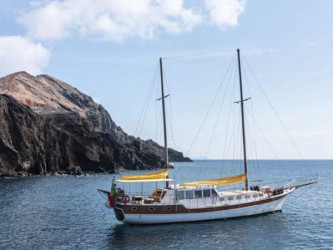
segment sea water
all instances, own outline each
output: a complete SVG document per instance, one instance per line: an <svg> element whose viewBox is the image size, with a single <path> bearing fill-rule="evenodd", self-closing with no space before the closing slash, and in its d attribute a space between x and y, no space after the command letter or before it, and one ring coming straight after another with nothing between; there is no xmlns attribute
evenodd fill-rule
<svg viewBox="0 0 333 250"><path fill-rule="evenodd" d="M333 204L332 200L333 182L333 161L327 160L313 161L269 161L249 162L249 168L255 169L249 174L252 180L257 179L259 186L270 182L277 183L282 180L305 176L314 173L320 175L318 184L298 189L288 197L282 212L242 218L190 223L184 223L148 226L128 225L117 222L112 211L104 206L105 199L97 192L97 188L110 190L111 175L92 175L80 177L64 176L28 177L24 178L0 180L0 249L160 249L318 249L333 249ZM207 160L188 163L175 163L175 169L170 170L171 177L181 181L191 181L202 178L214 178L242 171L242 164L237 161L211 161ZM131 171L123 174L142 173L138 171ZM142 187L132 187L132 192Z"/></svg>

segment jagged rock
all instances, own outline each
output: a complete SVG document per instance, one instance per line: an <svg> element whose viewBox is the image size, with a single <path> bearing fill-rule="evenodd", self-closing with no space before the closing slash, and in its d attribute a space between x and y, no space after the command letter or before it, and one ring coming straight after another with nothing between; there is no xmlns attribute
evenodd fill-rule
<svg viewBox="0 0 333 250"><path fill-rule="evenodd" d="M9 176L32 174L62 173L79 174L86 171L99 172L110 172L121 171L125 169L145 169L160 168L164 165L163 160L163 147L150 140L145 141L126 134L122 129L113 122L110 116L102 106L96 103L88 96L67 84L50 76L42 75L34 77L24 71L0 78L0 116L0 175ZM189 161L189 158L184 158L182 153L169 149L170 161Z"/></svg>
<svg viewBox="0 0 333 250"><path fill-rule="evenodd" d="M66 114L39 115L35 113L28 107L19 103L12 96L0 95L0 143L0 173L4 176L13 176L24 173L37 174L43 174L61 172L65 170L67 174L81 175L83 171L105 172L105 171L113 173L116 168L135 169L144 169L159 168L163 166L163 161L154 154L150 152L142 153L138 153L115 140L112 135L99 132L91 131L89 121L74 113Z"/></svg>
<svg viewBox="0 0 333 250"><path fill-rule="evenodd" d="M91 122L83 124L90 127L96 132L101 132L111 134L115 140L132 148L137 151L152 151L164 160L164 156L163 147L151 140L142 140L127 134L112 120L108 112L99 104L94 102L92 98L84 94L75 88L64 82L51 76L43 75L33 76L25 72L19 72L0 78L0 94L6 94L12 96L21 103L27 105L36 113L43 115L66 114L74 113L85 119ZM182 153L169 148L169 157L170 161L192 161L188 158L184 157Z"/></svg>

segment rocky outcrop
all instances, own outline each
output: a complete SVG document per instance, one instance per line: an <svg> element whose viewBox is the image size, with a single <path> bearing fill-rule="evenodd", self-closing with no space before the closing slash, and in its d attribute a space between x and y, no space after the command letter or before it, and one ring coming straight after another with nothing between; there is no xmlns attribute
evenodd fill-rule
<svg viewBox="0 0 333 250"><path fill-rule="evenodd" d="M121 169L140 169L161 168L163 164L163 148L151 140L145 141L126 134L120 127L115 124L106 110L100 105L94 102L92 98L86 95L69 85L55 78L45 75L34 77L25 72L19 72L0 79L0 138L0 175L32 174L63 173L78 174L82 171L107 172L114 172ZM169 149L170 161L188 161L191 159L183 157L182 153Z"/></svg>
<svg viewBox="0 0 333 250"><path fill-rule="evenodd" d="M83 171L104 172L114 172L118 169L142 169L161 168L164 162L154 152L135 150L115 140L111 134L102 133L93 131L91 122L75 113L44 115L36 114L28 107L19 103L13 97L6 95L0 95L0 115L2 118L0 124L0 174L6 176L33 174L62 173L79 174Z"/></svg>
<svg viewBox="0 0 333 250"><path fill-rule="evenodd" d="M64 113L73 112L77 113L80 117L85 118L91 122L95 131L98 132L110 133L116 135L119 129L113 121L107 111L100 105L94 102L92 98L84 94L70 85L53 77L46 75L33 76L25 72L19 72L0 78L0 94L6 94L14 97L19 102L28 106L36 113L46 114L55 112L60 113Z"/></svg>

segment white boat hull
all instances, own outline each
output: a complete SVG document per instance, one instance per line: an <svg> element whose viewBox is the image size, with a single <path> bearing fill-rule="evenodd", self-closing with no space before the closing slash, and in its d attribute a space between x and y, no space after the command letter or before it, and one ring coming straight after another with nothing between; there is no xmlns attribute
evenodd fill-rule
<svg viewBox="0 0 333 250"><path fill-rule="evenodd" d="M211 220L232 218L239 217L257 215L281 210L289 194L281 198L273 201L261 204L231 209L217 211L203 212L185 213L163 214L125 214L123 222L131 224L151 224L172 223L185 222L198 221Z"/></svg>

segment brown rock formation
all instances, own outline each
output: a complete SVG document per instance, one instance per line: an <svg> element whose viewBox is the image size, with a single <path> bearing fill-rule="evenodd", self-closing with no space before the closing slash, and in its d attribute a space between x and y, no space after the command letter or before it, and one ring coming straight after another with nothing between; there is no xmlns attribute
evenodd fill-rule
<svg viewBox="0 0 333 250"><path fill-rule="evenodd" d="M0 119L0 175L12 175L29 173L34 174L42 174L58 172L80 173L80 168L84 171L92 171L99 172L106 171L113 172L119 169L140 169L159 168L163 166L163 148L151 140L144 141L128 135L114 123L106 110L100 105L94 102L92 98L86 95L69 85L55 78L45 75L34 77L25 72L19 72L0 79ZM182 153L169 149L171 161L185 161L190 159L183 157Z"/></svg>

